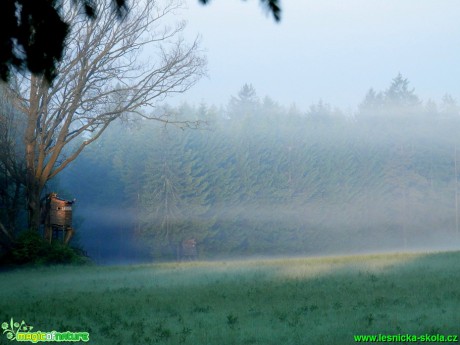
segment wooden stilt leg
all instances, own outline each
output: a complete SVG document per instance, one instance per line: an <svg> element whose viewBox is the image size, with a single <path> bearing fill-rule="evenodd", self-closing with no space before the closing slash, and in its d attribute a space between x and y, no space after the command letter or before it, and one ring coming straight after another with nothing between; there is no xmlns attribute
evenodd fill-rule
<svg viewBox="0 0 460 345"><path fill-rule="evenodd" d="M51 243L52 239L52 227L49 225L45 225L45 239Z"/></svg>
<svg viewBox="0 0 460 345"><path fill-rule="evenodd" d="M64 244L67 245L70 241L74 233L74 232L73 228L69 227L66 230L64 240Z"/></svg>

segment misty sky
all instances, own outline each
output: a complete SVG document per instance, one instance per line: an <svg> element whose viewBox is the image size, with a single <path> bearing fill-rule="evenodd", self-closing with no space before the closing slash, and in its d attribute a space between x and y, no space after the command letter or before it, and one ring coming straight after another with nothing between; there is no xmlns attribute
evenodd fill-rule
<svg viewBox="0 0 460 345"><path fill-rule="evenodd" d="M235 95L244 83L252 83L261 98L267 94L284 105L295 103L302 111L320 99L345 110L355 108L370 87L380 90L386 89L398 72L409 79L417 94L424 99L431 98L438 102L446 92L451 94L458 100L460 96L460 25L459 19L460 2L456 0L319 0L312 1L282 0L283 15L281 24L276 24L272 18L266 15L257 0L213 0L209 6L201 6L197 0L186 0L188 8L181 13L188 22L186 33L188 38L200 33L208 61L209 77L204 79L184 96L175 99L186 100L196 105L203 100L208 103L225 105L231 95Z"/></svg>

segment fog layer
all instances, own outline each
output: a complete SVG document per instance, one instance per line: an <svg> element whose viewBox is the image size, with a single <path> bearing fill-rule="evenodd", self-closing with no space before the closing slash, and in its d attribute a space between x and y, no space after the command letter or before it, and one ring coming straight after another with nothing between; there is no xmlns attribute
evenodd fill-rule
<svg viewBox="0 0 460 345"><path fill-rule="evenodd" d="M173 127L165 127L154 122L120 123L113 126L100 141L89 148L60 178L61 191L79 200L76 210L79 238L90 254L100 261L153 258L163 260L177 259L178 247L183 240L196 239L198 256L204 258L262 255L310 255L360 252L455 248L459 246L458 188L460 115L454 100L447 95L439 104L420 100L408 86L408 81L398 76L386 91L378 92L370 90L356 114L346 114L321 102L304 112L294 108L285 109L269 98L260 101L251 85L246 85L224 110L204 105L196 107L184 105L173 110L179 118L196 119L207 121L201 130L183 130Z"/></svg>

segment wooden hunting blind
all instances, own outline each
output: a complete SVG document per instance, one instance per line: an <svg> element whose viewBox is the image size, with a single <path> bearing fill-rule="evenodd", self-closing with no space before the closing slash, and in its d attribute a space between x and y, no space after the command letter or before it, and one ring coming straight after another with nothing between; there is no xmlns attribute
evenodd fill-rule
<svg viewBox="0 0 460 345"><path fill-rule="evenodd" d="M64 226L72 227L72 207L73 201L69 201L61 199L56 196L51 196L49 199L50 224L53 225L66 227Z"/></svg>
<svg viewBox="0 0 460 345"><path fill-rule="evenodd" d="M63 231L63 240L65 244L68 244L73 234L72 221L72 206L75 201L70 201L59 198L56 193L51 193L46 196L45 206L44 204L42 223L45 225L45 238L51 242L52 238L59 236L59 231Z"/></svg>
<svg viewBox="0 0 460 345"><path fill-rule="evenodd" d="M197 258L197 254L196 241L194 238L190 238L192 239L183 240L181 244L181 248L180 257L181 260L185 259L186 260L193 260Z"/></svg>

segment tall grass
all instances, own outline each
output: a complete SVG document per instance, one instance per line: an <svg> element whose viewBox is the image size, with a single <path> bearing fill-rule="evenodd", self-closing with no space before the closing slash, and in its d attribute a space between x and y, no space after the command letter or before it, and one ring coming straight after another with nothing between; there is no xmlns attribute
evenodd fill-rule
<svg viewBox="0 0 460 345"><path fill-rule="evenodd" d="M208 262L109 267L61 267L32 269L0 273L0 323L11 319L24 320L36 330L49 331L89 331L91 344L211 344L215 345L246 344L354 344L354 334L460 334L460 252L430 254L402 254L317 258Z"/></svg>

